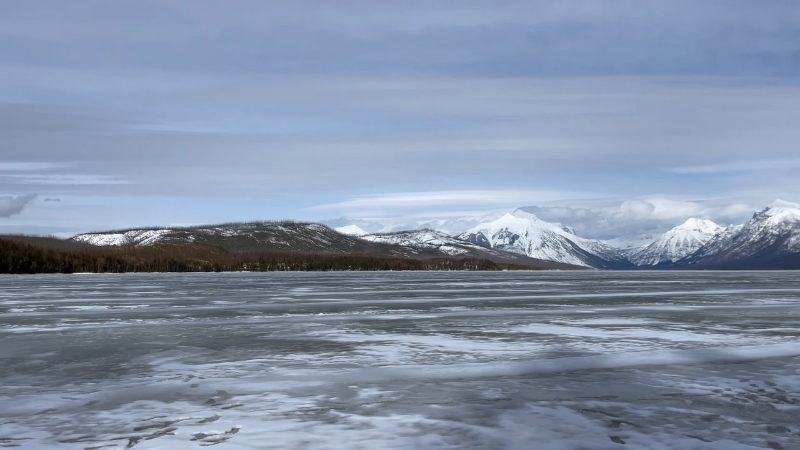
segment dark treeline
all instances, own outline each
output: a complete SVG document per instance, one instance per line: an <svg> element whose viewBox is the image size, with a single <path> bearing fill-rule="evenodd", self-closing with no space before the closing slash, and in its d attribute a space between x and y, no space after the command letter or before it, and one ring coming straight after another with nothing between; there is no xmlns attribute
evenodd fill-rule
<svg viewBox="0 0 800 450"><path fill-rule="evenodd" d="M92 272L98 273L151 272L210 272L233 271L333 271L358 270L499 270L500 266L488 260L439 258L424 260L356 254L309 254L282 252L264 252L230 253L219 247L201 248L191 246L161 245L144 247L58 248L40 246L0 238L0 273L14 274Z"/></svg>

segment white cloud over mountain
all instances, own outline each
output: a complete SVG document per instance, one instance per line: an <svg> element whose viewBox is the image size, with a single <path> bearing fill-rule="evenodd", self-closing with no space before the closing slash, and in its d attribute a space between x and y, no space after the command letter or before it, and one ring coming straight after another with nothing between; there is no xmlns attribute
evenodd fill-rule
<svg viewBox="0 0 800 450"><path fill-rule="evenodd" d="M708 201L684 201L658 198L643 200L626 200L615 206L587 207L555 206L527 206L519 209L533 214L549 222L560 222L575 228L577 234L585 237L599 239L611 239L624 236L633 236L645 234L660 234L692 217L707 219L720 223L742 222L752 215L756 208L747 205Z"/></svg>
<svg viewBox="0 0 800 450"><path fill-rule="evenodd" d="M412 229L429 228L455 235L479 224L497 219L504 214L518 209L530 213L547 222L560 223L574 228L577 235L587 238L605 240L624 238L647 243L659 235L691 218L709 219L724 225L745 222L759 207L743 203L731 203L730 199L686 200L657 197L645 199L612 200L602 199L576 199L569 203L552 200L546 204L520 207L521 199L511 195L502 199L502 191L493 191L484 197L476 196L472 210L463 208L468 201L470 190L456 193L418 193L418 198L424 200L417 204L406 201L414 197L400 194L385 197L375 196L362 202L358 200L348 204L356 206L348 214L336 219L328 219L321 222L336 227L354 224L369 232L386 232ZM371 207L378 215L367 217L358 217L358 211L369 211ZM392 199L402 199L393 205ZM615 241L614 245L627 246Z"/></svg>

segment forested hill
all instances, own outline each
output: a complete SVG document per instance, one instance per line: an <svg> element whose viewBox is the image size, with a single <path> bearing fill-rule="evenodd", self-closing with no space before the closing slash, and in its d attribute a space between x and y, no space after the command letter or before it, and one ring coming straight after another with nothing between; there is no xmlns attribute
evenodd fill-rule
<svg viewBox="0 0 800 450"><path fill-rule="evenodd" d="M334 271L357 270L497 270L506 268L535 269L537 267L495 263L486 259L462 258L440 258L418 259L381 255L357 254L331 254L270 251L232 252L218 246L162 244L142 246L99 247L51 238L15 236L2 236L0 240L0 273L13 274L89 272L102 273L145 272L209 272L232 271Z"/></svg>
<svg viewBox="0 0 800 450"><path fill-rule="evenodd" d="M548 269L573 269L578 267L556 262L540 260L523 255L487 248L427 230L419 230L362 237L350 236L318 223L285 221L276 222L259 221L185 227L151 227L84 233L68 239L76 244L110 247L148 247L157 245L202 246L218 247L232 253L265 252L285 252L315 254L352 254L419 259L445 258L450 259L485 259L502 264L522 265Z"/></svg>

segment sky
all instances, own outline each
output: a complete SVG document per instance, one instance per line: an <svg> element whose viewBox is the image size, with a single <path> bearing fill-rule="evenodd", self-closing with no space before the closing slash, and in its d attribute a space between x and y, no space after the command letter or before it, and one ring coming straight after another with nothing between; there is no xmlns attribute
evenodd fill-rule
<svg viewBox="0 0 800 450"><path fill-rule="evenodd" d="M724 225L742 222L776 198L800 202L800 4L796 1L451 1L304 1L48 1L0 2L0 233L60 234L129 227L288 219L361 224L376 230L431 226L454 232L520 207L574 227L585 236L606 239L628 234L664 231L690 217L703 217Z"/></svg>

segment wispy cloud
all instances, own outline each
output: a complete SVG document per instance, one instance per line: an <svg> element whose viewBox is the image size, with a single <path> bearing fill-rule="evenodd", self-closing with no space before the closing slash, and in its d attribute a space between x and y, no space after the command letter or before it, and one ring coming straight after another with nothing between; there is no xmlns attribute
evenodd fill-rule
<svg viewBox="0 0 800 450"><path fill-rule="evenodd" d="M314 206L308 209L319 211L334 211L346 213L355 211L372 210L395 211L405 209L414 209L452 207L462 207L466 206L500 208L527 202L540 201L551 201L556 199L593 197L591 194L559 191L531 190L447 190L445 191L410 192L389 193L360 196L345 201Z"/></svg>
<svg viewBox="0 0 800 450"><path fill-rule="evenodd" d="M703 165L676 167L668 169L671 172L679 174L713 174L731 172L745 172L793 168L800 167L800 159L774 159L772 160L764 160L742 161L726 163Z"/></svg>
<svg viewBox="0 0 800 450"><path fill-rule="evenodd" d="M73 164L63 163L39 162L15 162L0 162L0 172L34 171L50 170L55 169L59 169L73 166Z"/></svg>
<svg viewBox="0 0 800 450"><path fill-rule="evenodd" d="M48 175L38 174L9 174L0 174L0 179L10 179L17 183L24 184L55 185L116 185L133 184L132 181L111 176L103 175L60 174L52 174Z"/></svg>

